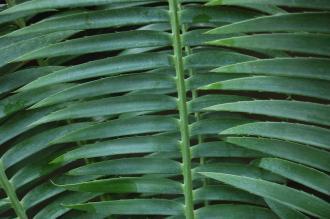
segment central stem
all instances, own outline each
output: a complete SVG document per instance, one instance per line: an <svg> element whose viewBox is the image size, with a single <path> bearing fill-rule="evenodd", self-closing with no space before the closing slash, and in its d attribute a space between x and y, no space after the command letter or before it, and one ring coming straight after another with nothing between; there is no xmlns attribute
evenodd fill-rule
<svg viewBox="0 0 330 219"><path fill-rule="evenodd" d="M13 208L19 219L26 219L28 218L22 205L17 197L14 186L12 184L8 179L5 172L5 169L1 160L0 161L0 185L1 187L5 192L8 197Z"/></svg>
<svg viewBox="0 0 330 219"><path fill-rule="evenodd" d="M176 81L178 93L178 106L180 119L181 145L180 143L181 148L183 168L184 191L185 201L185 215L187 219L194 219L194 211L192 187L191 165L190 142L189 126L188 117L187 102L185 82L185 75L184 70L182 45L180 32L181 28L179 14L180 3L176 0L169 0L170 14L172 32L173 38L174 60L176 72Z"/></svg>

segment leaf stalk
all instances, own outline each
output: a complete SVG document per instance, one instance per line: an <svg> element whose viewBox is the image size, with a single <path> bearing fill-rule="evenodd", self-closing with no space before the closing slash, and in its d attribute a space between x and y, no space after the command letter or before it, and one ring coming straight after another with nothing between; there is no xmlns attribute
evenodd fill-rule
<svg viewBox="0 0 330 219"><path fill-rule="evenodd" d="M192 182L191 169L191 160L190 141L189 126L188 117L187 102L185 80L185 76L183 58L183 46L181 40L181 25L179 16L180 4L177 0L169 0L170 16L173 39L174 58L174 62L176 71L176 80L178 95L178 107L180 119L179 118L179 123L181 135L181 150L183 166L183 179L184 183L183 187L185 199L185 215L187 219L194 219L193 190Z"/></svg>
<svg viewBox="0 0 330 219"><path fill-rule="evenodd" d="M0 184L7 196L8 196L12 206L19 219L28 219L23 206L19 200L16 194L15 189L11 182L8 180L2 160L0 160Z"/></svg>

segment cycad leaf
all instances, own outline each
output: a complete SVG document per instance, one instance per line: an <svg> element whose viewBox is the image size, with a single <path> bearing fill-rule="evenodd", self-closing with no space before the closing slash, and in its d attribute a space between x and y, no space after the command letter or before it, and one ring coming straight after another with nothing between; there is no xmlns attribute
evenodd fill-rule
<svg viewBox="0 0 330 219"><path fill-rule="evenodd" d="M40 107L54 104L77 99L87 98L104 95L105 94L121 93L122 92L133 91L137 89L142 90L150 89L175 88L174 78L170 76L163 74L155 72L149 72L151 73L131 74L123 75L101 79L85 83L82 83L70 88L49 96L41 101L34 105L34 107Z"/></svg>
<svg viewBox="0 0 330 219"><path fill-rule="evenodd" d="M323 99L330 100L330 91L328 88L330 87L330 83L326 81L306 79L290 78L283 77L265 76L254 76L250 77L247 77L228 80L211 84L207 86L203 87L203 89L208 89L235 90L248 91L269 92L289 94L300 95L309 97L313 97Z"/></svg>
<svg viewBox="0 0 330 219"><path fill-rule="evenodd" d="M6 10L2 11L1 15L26 12L34 13L38 13L44 11L55 9L70 7L80 7L91 6L104 5L113 3L130 2L136 2L143 1L141 0L97 0L99 1L91 0L59 0L55 1L51 0L33 0L31 1L27 1L23 3L17 5ZM152 2L156 0L143 0L145 2L146 1Z"/></svg>
<svg viewBox="0 0 330 219"><path fill-rule="evenodd" d="M50 86L46 87L42 87L35 89L22 92L15 94L1 100L0 101L0 118L3 118L8 116L27 107L28 107L50 95L54 94L65 89L69 88L73 86L73 84L57 84Z"/></svg>
<svg viewBox="0 0 330 219"><path fill-rule="evenodd" d="M330 177L324 173L314 169L298 164L288 161L280 159L274 158L263 158L255 163L255 164L261 168L265 169L289 179L297 182L321 192L326 193L324 194L330 195Z"/></svg>
<svg viewBox="0 0 330 219"><path fill-rule="evenodd" d="M11 62L15 62L17 58L33 51L44 47L48 45L62 40L74 34L77 31L62 31L60 32L59 32L48 34L42 36L38 36L33 38L17 42L1 48L2 52L1 51L0 62L0 67L1 67Z"/></svg>
<svg viewBox="0 0 330 219"><path fill-rule="evenodd" d="M330 54L330 46L329 44L330 36L326 34L302 33L274 33L270 34L258 34L246 36L242 36L223 39L208 42L209 45L213 45L231 47L248 49L255 50L255 49L272 50L284 51L295 52L329 56Z"/></svg>
<svg viewBox="0 0 330 219"><path fill-rule="evenodd" d="M269 181L280 182L285 182L284 178L280 176L264 170L258 167L251 165L236 163L234 162L230 163L226 163L212 162L214 163L200 165L193 169L194 178L197 179L202 177L199 173L200 172L219 172L244 176L255 178L259 178L264 179Z"/></svg>
<svg viewBox="0 0 330 219"><path fill-rule="evenodd" d="M100 142L83 146L68 152L55 159L52 163L61 162L65 162L79 159L84 158L89 158L107 156L125 154L132 154L157 152L161 152L178 151L179 145L178 139L179 138L165 135L156 135L154 136L129 137L107 141Z"/></svg>
<svg viewBox="0 0 330 219"><path fill-rule="evenodd" d="M76 123L73 124L48 130L39 134L37 134L30 138L28 138L13 146L4 153L1 158L3 162L5 169L28 157L50 146L49 142L53 141L57 138L62 137L71 132L81 129L85 128L91 125L91 123Z"/></svg>
<svg viewBox="0 0 330 219"><path fill-rule="evenodd" d="M53 106L47 108L40 109L38 110L26 111L5 121L5 122L0 125L0 144L2 144L9 140L26 131L36 126L31 126L32 123L39 119L40 119L54 110Z"/></svg>
<svg viewBox="0 0 330 219"><path fill-rule="evenodd" d="M13 73L4 75L5 76L0 77L0 94L2 94L6 92L12 91L17 88L34 80L39 77L43 76L58 70L62 69L64 67L56 66L46 66L44 67L38 67L21 70Z"/></svg>
<svg viewBox="0 0 330 219"><path fill-rule="evenodd" d="M220 133L222 135L238 135L257 136L273 138L297 142L323 148L328 149L330 148L330 131L327 129L315 126L299 124L298 123L276 122L257 122L253 123L249 123L230 128Z"/></svg>
<svg viewBox="0 0 330 219"><path fill-rule="evenodd" d="M278 202L270 200L271 199L265 199L265 200L267 204L271 209L274 213L276 213L279 218L284 219L290 218L303 219L308 219L308 217L296 210Z"/></svg>
<svg viewBox="0 0 330 219"><path fill-rule="evenodd" d="M255 219L256 217L273 219L277 218L271 211L265 208L255 206L247 205L241 205L221 204L216 204L218 205L213 205L198 209L196 212L196 219L212 219L216 218L221 219L232 219L241 218L243 217L247 219Z"/></svg>
<svg viewBox="0 0 330 219"><path fill-rule="evenodd" d="M123 178L118 178L99 180L74 184L70 184L60 185L59 186L69 190L75 191L88 192L97 192L120 193L144 193L167 194L182 194L183 192L181 184L175 181L167 179L161 178L125 177L121 177Z"/></svg>
<svg viewBox="0 0 330 219"><path fill-rule="evenodd" d="M163 22L167 22L169 18L165 10L157 8L145 8L131 7L129 8L113 9L85 12L74 13L45 20L40 22L18 30L11 33L10 32L10 36L14 36L30 34L35 33L48 33L60 31L71 30L78 30L93 29L120 26L137 25L154 23Z"/></svg>
<svg viewBox="0 0 330 219"><path fill-rule="evenodd" d="M228 73L251 74L266 75L281 76L298 77L316 79L330 80L330 75L328 71L328 67L330 64L330 59L320 58L285 58L265 59L245 62L224 66L218 68L214 70L215 72Z"/></svg>
<svg viewBox="0 0 330 219"><path fill-rule="evenodd" d="M227 137L224 141L249 149L259 151L263 153L286 159L298 162L304 164L327 171L330 170L329 164L330 160L330 153L324 150L317 149L309 146L280 140L262 138L252 137Z"/></svg>
<svg viewBox="0 0 330 219"><path fill-rule="evenodd" d="M71 175L119 175L142 174L177 174L181 173L181 167L180 163L172 160L167 159L151 158L122 158L122 159L103 161L96 163L89 164L85 166L79 167L75 169L70 170L69 173Z"/></svg>
<svg viewBox="0 0 330 219"><path fill-rule="evenodd" d="M139 116L141 117L119 119L94 125L88 128L83 129L76 132L70 133L62 138L59 139L52 143L58 143L78 141L96 139L100 138L121 137L119 136L133 135L147 133L168 132L172 132L177 131L178 127L177 124L177 120L171 117L165 116Z"/></svg>
<svg viewBox="0 0 330 219"><path fill-rule="evenodd" d="M256 4L266 4L282 6L295 7L307 8L318 9L330 9L330 3L326 0L316 0L312 2L308 0L212 0L207 4L210 5L227 5Z"/></svg>
<svg viewBox="0 0 330 219"><path fill-rule="evenodd" d="M131 31L99 35L70 40L64 42L51 45L35 51L21 57L16 60L21 61L49 57L65 56L70 55L77 55L89 53L93 53L107 51L112 51L116 50L133 48L152 47L157 47L168 46L170 43L170 38L168 34L163 32L142 30L136 31Z"/></svg>
<svg viewBox="0 0 330 219"><path fill-rule="evenodd" d="M312 32L329 33L328 23L330 22L330 13L326 12L312 12L310 13L301 13L279 14L268 16L260 17L231 24L211 30L207 33L214 34L225 34L236 33L259 32L280 32L289 31L296 32L294 31L305 32Z"/></svg>
<svg viewBox="0 0 330 219"><path fill-rule="evenodd" d="M11 179L10 180L15 187L15 188L19 188L28 185L28 184L46 176L54 171L58 169L63 165L66 165L64 164L57 164L47 165L47 160L52 158L48 155L51 153L55 154L56 151L54 149L50 149L50 150L44 152L43 155L43 160L40 161L40 157L38 161L33 160L32 162L30 159L30 162L22 167L17 171L15 173Z"/></svg>
<svg viewBox="0 0 330 219"><path fill-rule="evenodd" d="M214 51L210 50L210 51L206 50L206 51L197 52L184 57L184 64L187 69L202 68L213 68L221 66L226 65L248 61L254 60L257 58L250 56L234 52L220 51Z"/></svg>
<svg viewBox="0 0 330 219"><path fill-rule="evenodd" d="M73 104L61 110L54 112L40 120L34 124L39 124L54 121L69 119L84 118L88 117L105 116L114 115L124 113L134 112L149 111L155 111L172 110L176 109L176 100L175 98L163 95L152 95L130 95L100 99L96 100Z"/></svg>
<svg viewBox="0 0 330 219"><path fill-rule="evenodd" d="M203 119L196 122L190 125L190 130L191 136L199 135L212 134L217 134L222 131L235 126L244 124L245 123L251 122L252 121L248 119L236 118L230 118L226 117L228 118L217 118Z"/></svg>
<svg viewBox="0 0 330 219"><path fill-rule="evenodd" d="M203 108L209 107L218 104L228 103L240 101L244 101L253 100L250 98L241 96L229 95L217 95L213 94L215 95L206 95L199 97L197 97L192 100L188 103L188 107L191 113L192 112L199 112L203 110Z"/></svg>
<svg viewBox="0 0 330 219"><path fill-rule="evenodd" d="M34 81L21 88L20 90L26 90L40 87L57 83L73 81L78 80L103 76L116 75L122 73L133 71L147 70L162 67L170 67L170 58L168 55L160 53L147 53L142 55L130 55L114 57L93 61L86 63L66 68L62 70L57 71L48 75L41 77Z"/></svg>
<svg viewBox="0 0 330 219"><path fill-rule="evenodd" d="M180 11L180 15L181 15L180 19L183 24L192 23L207 23L212 24L212 23L216 24L231 23L236 22L247 19L250 19L260 14L260 13L252 11L236 9L237 8L230 8L208 7L186 7L185 9ZM208 0L193 0L194 1L199 2L204 1ZM192 2L192 0L186 0L182 1Z"/></svg>
<svg viewBox="0 0 330 219"><path fill-rule="evenodd" d="M50 199L64 192L65 190L64 188L56 186L53 185L51 181L48 181L44 183L37 186L31 190L22 198L21 202L25 209L29 209L41 203L46 200ZM56 183L63 183L72 184L95 179L95 176L60 176L60 177L53 179Z"/></svg>
<svg viewBox="0 0 330 219"><path fill-rule="evenodd" d="M212 178L241 189L249 192L275 201L298 210L317 217L327 218L330 212L330 205L323 200L317 197L304 192L293 189L286 186L275 183L269 182L264 180L247 177L228 174L207 172L200 173L207 177Z"/></svg>
<svg viewBox="0 0 330 219"><path fill-rule="evenodd" d="M56 199L38 212L34 217L36 219L42 219L46 217L49 218L57 218L69 211L70 209L62 207L64 206L62 205L66 205L78 203L87 201L96 197L101 194L97 193L68 193L70 194L63 195Z"/></svg>
<svg viewBox="0 0 330 219"><path fill-rule="evenodd" d="M123 215L178 215L183 214L183 206L179 203L174 201L158 199L139 199L127 200L123 199L123 200L108 201L100 202L94 202L83 204L70 205L66 205L67 207L79 210L87 211L92 212L99 214L106 215L114 215L118 214Z"/></svg>
<svg viewBox="0 0 330 219"><path fill-rule="evenodd" d="M244 149L246 148L241 148L223 141L212 141L214 142L209 142L201 143L196 145L191 148L192 158L211 157L241 157L239 158L248 157L259 157L266 156L261 153L259 153L255 151L249 150Z"/></svg>
<svg viewBox="0 0 330 219"><path fill-rule="evenodd" d="M259 205L263 205L265 204L263 200L259 197L247 192L244 192L240 190L230 186L224 185L209 185L207 186L201 187L194 191L194 196L195 200L220 201L218 200L231 201L235 201L247 203L251 203Z"/></svg>
<svg viewBox="0 0 330 219"><path fill-rule="evenodd" d="M241 112L260 115L271 116L279 118L291 119L323 125L330 125L330 117L329 119L330 111L330 106L328 105L299 101L277 100L255 100L253 101L245 101L230 103L221 104L205 108L205 110L218 111Z"/></svg>
<svg viewBox="0 0 330 219"><path fill-rule="evenodd" d="M9 0L0 7L0 45L2 52L0 59L0 131L1 159L5 166L2 176L15 191L4 190L0 200L0 217L15 218L15 213L22 218L80 219L131 218L205 219L224 218L305 218L303 213L318 217L329 216L329 203L321 199L329 194L328 177L330 157L327 129L330 125L329 90L329 24L328 0L316 0L312 3L307 0L221 0ZM205 177L200 172L234 177L230 183ZM14 201L8 202L8 194L17 195ZM204 7L205 2L216 5Z"/></svg>
<svg viewBox="0 0 330 219"><path fill-rule="evenodd" d="M241 75L237 74L221 74L210 72L204 72L206 73L196 74L192 75L188 80L187 78L187 89L190 90L194 90L199 89L199 88L216 82L233 79L242 77L246 77L246 75L242 74ZM194 98L194 100L197 99L202 98L205 96L202 96ZM241 95L241 98L245 98L247 97L242 97ZM208 96L212 96L210 95L205 95Z"/></svg>

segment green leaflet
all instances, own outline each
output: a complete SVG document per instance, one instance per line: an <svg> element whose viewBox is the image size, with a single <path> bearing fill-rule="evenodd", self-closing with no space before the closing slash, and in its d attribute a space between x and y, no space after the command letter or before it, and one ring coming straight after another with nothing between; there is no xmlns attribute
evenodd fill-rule
<svg viewBox="0 0 330 219"><path fill-rule="evenodd" d="M213 118L200 120L190 125L190 130L191 136L198 135L213 134L217 134L222 131L235 126L244 124L245 123L251 122L251 120L238 118L229 118L223 117L225 118Z"/></svg>
<svg viewBox="0 0 330 219"><path fill-rule="evenodd" d="M217 95L213 94L215 95L206 95L199 97L195 98L188 103L188 107L190 112L198 112L203 110L203 108L204 108L218 104L220 104L234 102L247 100L251 100L251 98L241 96L227 95Z"/></svg>
<svg viewBox="0 0 330 219"><path fill-rule="evenodd" d="M125 199L121 200L110 201L98 202L94 202L83 204L70 205L66 205L67 207L79 210L87 211L105 215L114 215L118 214L123 215L179 215L183 214L183 205L177 202L169 200L155 199L130 199L126 200Z"/></svg>
<svg viewBox="0 0 330 219"><path fill-rule="evenodd" d="M59 0L55 1L49 0L31 0L33 1L29 1L16 5L1 12L0 15L16 14L17 13L28 12L32 14L55 9L70 7L81 7L88 6L105 5L113 3L130 2L136 2L143 1L141 0L97 0L99 1L91 0ZM147 1L152 2L156 1L154 0L147 0ZM143 0L145 2L146 0Z"/></svg>
<svg viewBox="0 0 330 219"><path fill-rule="evenodd" d="M159 47L166 46L170 45L170 38L169 34L162 32L156 31L138 30L136 31L131 31L98 35L85 37L54 44L35 51L21 57L17 60L21 61L48 57L54 57L70 55L77 55L107 51L111 51L125 49L133 48L154 47Z"/></svg>
<svg viewBox="0 0 330 219"><path fill-rule="evenodd" d="M311 215L320 217L327 218L330 212L330 205L325 201L307 193L290 188L286 186L270 182L264 180L247 177L243 176L239 176L228 174L207 172L201 173L207 177L212 178L218 180L222 182L244 190L256 195L273 200L280 203Z"/></svg>
<svg viewBox="0 0 330 219"><path fill-rule="evenodd" d="M301 13L279 14L275 14L277 15L259 17L231 24L211 30L207 33L214 34L229 34L233 33L264 32L284 32L288 31L297 32L295 31L304 32L310 32L329 33L328 23L330 23L330 13L326 12L312 12L308 13Z"/></svg>
<svg viewBox="0 0 330 219"><path fill-rule="evenodd" d="M227 90L254 91L263 92L269 92L289 94L300 95L309 97L313 97L328 100L330 100L330 90L328 89L330 86L330 82L319 80L304 79L294 78L278 77L270 76L254 76L250 77L247 77L227 80L219 82L213 83L202 88L207 89L214 90L212 89Z"/></svg>
<svg viewBox="0 0 330 219"><path fill-rule="evenodd" d="M42 219L46 217L49 218L55 219L59 217L69 211L71 209L65 208L62 206L72 204L84 202L92 199L100 195L99 193L68 193L65 195L63 195L59 197L45 207L40 210L35 216L34 218L37 219Z"/></svg>
<svg viewBox="0 0 330 219"><path fill-rule="evenodd" d="M329 56L330 54L330 49L329 44L330 36L326 34L302 33L273 33L271 34L258 34L246 36L233 37L231 38L217 40L208 42L209 45L213 45L231 47L248 49L252 50L259 49L267 50L284 51L295 52Z"/></svg>
<svg viewBox="0 0 330 219"><path fill-rule="evenodd" d="M196 29L198 30L191 30L186 32L181 35L182 39L182 43L186 46L192 47L193 46L203 45L205 42L229 37L229 36L230 35L213 34L205 34L206 30L202 30ZM235 35L231 35L230 36L234 36ZM210 52L212 52L211 50ZM213 52L215 52L214 50Z"/></svg>
<svg viewBox="0 0 330 219"><path fill-rule="evenodd" d="M186 69L195 68L213 68L225 65L227 65L248 61L255 60L256 58L254 57L234 52L222 51L217 51L208 50L204 51L200 51L184 57L184 65Z"/></svg>
<svg viewBox="0 0 330 219"><path fill-rule="evenodd" d="M146 157L155 158L153 157L168 159L180 159L180 151L167 151L163 152L154 152L150 154L146 155Z"/></svg>
<svg viewBox="0 0 330 219"><path fill-rule="evenodd" d="M196 211L196 219L234 219L239 218L254 219L257 217L255 216L262 218L273 219L277 218L271 211L265 208L253 206L251 205L245 205L219 204L215 204L217 205L213 205L201 208L197 210Z"/></svg>
<svg viewBox="0 0 330 219"><path fill-rule="evenodd" d="M314 169L298 164L288 161L280 159L274 158L263 158L255 163L255 164L261 168L265 169L282 176L302 184L306 186L314 189L327 195L330 195L330 177L326 174Z"/></svg>
<svg viewBox="0 0 330 219"><path fill-rule="evenodd" d="M215 141L211 142L201 143L197 145L196 145L191 148L192 157L194 158L209 157L241 157L239 158L246 157L253 157L251 158L266 156L261 153L259 153L255 151L249 150L244 149L246 148L241 148L223 141Z"/></svg>
<svg viewBox="0 0 330 219"><path fill-rule="evenodd" d="M259 4L266 4L282 6L307 8L318 9L330 9L330 5L328 1L326 0L316 0L312 2L308 0L212 0L207 4L210 5L230 5Z"/></svg>
<svg viewBox="0 0 330 219"><path fill-rule="evenodd" d="M50 95L54 94L65 89L69 88L73 86L72 84L58 84L50 86L35 89L21 92L10 96L1 100L0 101L0 118L3 118L8 116L18 111L28 107Z"/></svg>
<svg viewBox="0 0 330 219"><path fill-rule="evenodd" d="M249 8L263 12L269 14L288 13L286 11L279 7L274 5L267 5L259 4L255 4L251 3L253 4L243 4L239 6Z"/></svg>
<svg viewBox="0 0 330 219"><path fill-rule="evenodd" d="M168 22L168 15L165 10L154 8L147 8L131 7L129 8L113 9L85 12L74 13L63 16L56 17L36 23L27 27L20 29L9 34L11 36L15 36L28 34L35 33L46 33L69 30L78 30L93 29L120 26L137 25L154 23L163 22Z"/></svg>
<svg viewBox="0 0 330 219"><path fill-rule="evenodd" d="M50 146L49 142L51 142L58 138L60 138L71 132L82 129L88 127L92 125L92 123L76 123L74 124L68 125L48 130L32 136L31 138L27 138L15 145L14 145L3 154L1 158L5 169L6 169L34 154Z"/></svg>
<svg viewBox="0 0 330 219"><path fill-rule="evenodd" d="M69 173L71 175L121 175L144 174L180 174L182 170L181 169L181 165L179 162L167 159L153 158L122 158L122 159L102 161L100 162L90 164L70 170Z"/></svg>
<svg viewBox="0 0 330 219"><path fill-rule="evenodd" d="M151 94L147 95L135 95L131 94L133 95L128 95L115 97L105 98L96 100L73 104L65 108L58 111L53 112L47 116L35 122L35 124L40 124L55 121L80 118L91 117L104 116L115 115L124 113L146 111L152 112L155 111L172 110L176 109L177 103L175 98L164 95L155 95Z"/></svg>
<svg viewBox="0 0 330 219"><path fill-rule="evenodd" d="M90 192L97 192L120 193L118 194L125 193L143 193L166 194L181 194L183 193L181 184L178 182L172 180L160 178L128 177L122 177L120 178L116 178L77 183L78 184L71 184L59 185L59 186L69 190L75 191Z"/></svg>
<svg viewBox="0 0 330 219"><path fill-rule="evenodd" d="M167 55L160 53L145 53L147 54L139 55L134 54L132 55L127 55L107 58L99 60L93 61L63 69L50 74L39 78L26 85L19 90L21 91L30 89L34 89L40 87L57 83L66 82L103 76L116 75L123 73L132 71L147 70L162 67L170 67L170 59Z"/></svg>
<svg viewBox="0 0 330 219"><path fill-rule="evenodd" d="M15 173L11 178L10 180L16 188L19 188L27 185L34 181L35 181L52 173L56 170L57 170L65 164L57 164L47 165L47 161L52 158L51 153L56 154L56 150L53 148L48 149L50 150L43 151L42 156L42 160L39 152L39 157L34 156L34 159L30 159L28 163L27 163L17 171Z"/></svg>
<svg viewBox="0 0 330 219"><path fill-rule="evenodd" d="M18 13L6 14L0 13L0 24L4 25L8 22L13 21L15 21L15 19L18 19L22 17L28 16L31 13L27 11L26 12ZM12 30L13 32L16 28L13 30ZM10 25L8 28L9 29ZM1 12L3 12L2 10ZM10 32L9 30L8 32Z"/></svg>
<svg viewBox="0 0 330 219"><path fill-rule="evenodd" d="M309 146L295 143L288 142L280 140L262 138L250 137L226 137L225 141L242 147L257 151L277 157L286 159L294 161L314 167L322 170L329 171L330 169L329 165L330 159L330 153L324 150L317 149Z"/></svg>
<svg viewBox="0 0 330 219"><path fill-rule="evenodd" d="M111 121L99 123L90 127L74 132L70 133L62 138L58 139L51 143L59 143L79 141L95 139L132 135L148 133L167 132L173 132L178 130L178 124L176 119L171 117L165 116L141 116L137 117L118 119Z"/></svg>
<svg viewBox="0 0 330 219"><path fill-rule="evenodd" d="M191 23L206 23L225 24L232 23L240 21L247 19L250 19L260 14L252 11L243 10L235 8L228 8L228 9L212 7L187 7L182 10L179 11L180 18L182 23L184 24ZM193 2L190 0L184 0L182 1ZM197 2L201 2L200 0L196 0Z"/></svg>
<svg viewBox="0 0 330 219"><path fill-rule="evenodd" d="M157 152L179 151L179 145L178 138L173 136L161 135L156 135L154 136L128 137L124 138L101 142L92 144L84 145L76 149L70 151L64 154L52 161L52 163L60 162L64 162L71 161L83 158L87 158L107 156L123 154L131 154Z"/></svg>
<svg viewBox="0 0 330 219"><path fill-rule="evenodd" d="M17 42L1 48L0 63L0 67L1 67L9 63L17 61L16 60L16 59L24 55L33 51L44 47L48 45L62 40L69 37L70 36L77 32L78 31L73 31L69 30L71 31L62 31L54 33L52 33L41 36L34 37L30 39L19 41Z"/></svg>
<svg viewBox="0 0 330 219"><path fill-rule="evenodd" d="M250 177L255 178L259 178L264 179L270 181L278 182L282 182L286 181L280 176L264 170L258 167L252 165L236 163L212 162L214 163L200 165L193 169L193 175L195 180L204 176L198 173L203 172L220 172L229 174L233 174L237 175Z"/></svg>
<svg viewBox="0 0 330 219"><path fill-rule="evenodd" d="M205 108L205 110L216 111L245 112L243 113L255 114L291 119L323 125L330 125L330 106L328 105L319 104L308 102L297 101L279 100L256 100L252 101L242 101L233 103L229 103L221 104ZM303 111L300 109L304 109Z"/></svg>
<svg viewBox="0 0 330 219"><path fill-rule="evenodd" d="M314 126L295 123L279 122L257 122L253 123L249 123L241 125L225 130L220 133L222 135L232 135L236 136L238 135L257 136L273 138L297 142L323 148L328 149L330 148L330 131L324 128Z"/></svg>
<svg viewBox="0 0 330 219"><path fill-rule="evenodd" d="M3 48L11 46L14 44L19 45L16 43L20 42L24 42L22 41L29 42L26 40L32 40L34 38L39 38L43 35L40 33L34 33L22 35L16 36L9 36L10 31L9 33L6 34L1 36L0 39L0 48ZM17 29L16 27L15 30ZM64 31L67 32L69 31Z"/></svg>
<svg viewBox="0 0 330 219"><path fill-rule="evenodd" d="M102 219L106 218L106 216L101 214L97 214L92 212L91 213L82 211L69 211L69 212L62 216L61 218L64 219L70 219L74 218L85 219Z"/></svg>
<svg viewBox="0 0 330 219"><path fill-rule="evenodd" d="M330 64L330 59L320 58L309 58L311 57L304 58L285 58L265 59L245 62L224 66L218 68L212 71L226 73L252 74L265 75L281 76L298 77L315 79L330 80L330 75L328 71L328 67Z"/></svg>
<svg viewBox="0 0 330 219"><path fill-rule="evenodd" d="M121 93L122 92L133 91L137 89L141 90L150 89L154 90L164 88L175 88L175 85L173 77L163 74L156 74L156 72L149 72L151 73L131 74L123 75L111 77L100 79L93 81L79 84L71 88L66 89L53 95L51 95L44 99L39 102L33 106L35 108L77 99L87 98L104 95L105 94Z"/></svg>
<svg viewBox="0 0 330 219"><path fill-rule="evenodd" d="M7 198L1 199L0 202L0 209L1 213L11 208L11 203L8 197Z"/></svg>
<svg viewBox="0 0 330 219"><path fill-rule="evenodd" d="M28 130L33 128L35 126L31 126L32 123L48 114L54 110L54 107L47 107L49 108L45 108L37 110L27 111L20 113L20 114L9 119L0 125L0 144L2 144L22 133Z"/></svg>
<svg viewBox="0 0 330 219"><path fill-rule="evenodd" d="M216 82L233 79L241 77L245 77L247 75L231 74L221 74L210 72L204 72L206 73L195 74L188 79L187 80L187 89L191 90L195 90L199 89L199 88ZM245 98L243 97L242 97L240 98Z"/></svg>
<svg viewBox="0 0 330 219"><path fill-rule="evenodd" d="M243 192L240 190L230 186L224 185L209 185L207 186L201 187L195 190L194 193L194 197L196 201L202 200L215 201L219 200L230 201L235 201L260 205L264 205L264 201L260 198L247 192Z"/></svg>
<svg viewBox="0 0 330 219"><path fill-rule="evenodd" d="M278 202L270 200L271 199L265 199L265 200L267 204L271 209L274 213L276 213L278 217L282 219L291 218L304 219L308 219L308 217L296 210Z"/></svg>
<svg viewBox="0 0 330 219"><path fill-rule="evenodd" d="M21 202L25 209L29 209L39 204L44 201L54 197L55 196L59 194L64 192L66 190L63 188L58 186L54 186L53 182L48 181L46 182L41 184L32 189L22 198ZM63 175L65 176L61 176L54 179L55 178L51 179L57 183L62 183L72 184L95 179L95 176L69 176Z"/></svg>
<svg viewBox="0 0 330 219"><path fill-rule="evenodd" d="M6 74L6 75L0 77L0 94L1 94L12 91L17 88L36 79L37 78L46 75L62 68L64 67L56 66L46 66L44 67L38 67L30 68L18 71L10 74Z"/></svg>

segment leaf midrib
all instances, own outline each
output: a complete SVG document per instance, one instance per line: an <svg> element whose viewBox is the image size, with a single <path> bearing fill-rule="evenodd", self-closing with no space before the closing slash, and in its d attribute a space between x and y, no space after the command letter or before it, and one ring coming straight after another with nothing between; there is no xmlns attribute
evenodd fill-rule
<svg viewBox="0 0 330 219"><path fill-rule="evenodd" d="M182 165L183 173L183 178L184 182L183 186L185 201L185 215L187 219L194 219L194 210L193 201L191 165L190 143L190 139L188 118L187 101L185 83L185 77L183 59L183 52L182 50L183 46L181 40L181 29L182 29L179 16L180 5L180 1L174 0L169 0L170 18L172 31L174 55L173 59L175 64L176 74L176 80L178 96L178 107L180 119L179 118L179 123L181 135L181 150L183 166Z"/></svg>

